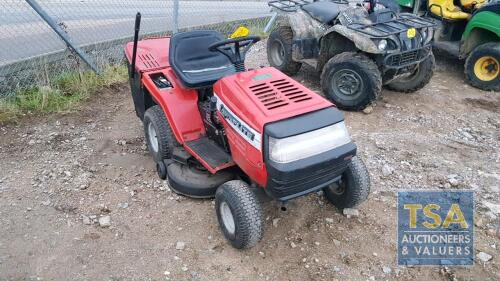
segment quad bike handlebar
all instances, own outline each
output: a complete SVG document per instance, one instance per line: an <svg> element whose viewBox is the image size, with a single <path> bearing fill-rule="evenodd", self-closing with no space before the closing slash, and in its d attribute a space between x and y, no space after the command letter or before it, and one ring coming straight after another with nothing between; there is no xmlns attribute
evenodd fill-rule
<svg viewBox="0 0 500 281"><path fill-rule="evenodd" d="M245 37L233 38L219 41L214 43L209 46L209 50L213 52L217 51L221 53L227 57L235 67L237 72L241 72L245 71L244 62L245 55L253 44L261 40L260 36L247 36Z"/></svg>

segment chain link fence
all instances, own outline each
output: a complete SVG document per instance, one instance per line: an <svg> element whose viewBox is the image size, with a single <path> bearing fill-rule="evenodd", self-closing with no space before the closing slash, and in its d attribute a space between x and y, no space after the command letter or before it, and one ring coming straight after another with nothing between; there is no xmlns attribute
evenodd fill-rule
<svg viewBox="0 0 500 281"><path fill-rule="evenodd" d="M123 44L132 40L135 16L138 11L142 14L141 37L150 36L161 36L171 34L173 30L214 29L228 35L243 23L253 31L258 32L262 31L270 15L266 0L159 0L34 0L66 34L76 46L84 51L98 68L102 69L109 65L121 63L123 59ZM13 95L18 88L49 84L53 77L67 71L84 70L88 67L66 45L44 20L30 6L25 0L1 0L0 6L0 96Z"/></svg>

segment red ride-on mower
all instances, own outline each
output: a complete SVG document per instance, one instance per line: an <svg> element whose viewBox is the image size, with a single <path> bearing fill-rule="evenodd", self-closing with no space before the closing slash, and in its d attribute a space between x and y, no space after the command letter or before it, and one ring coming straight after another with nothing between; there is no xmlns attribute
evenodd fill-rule
<svg viewBox="0 0 500 281"><path fill-rule="evenodd" d="M126 45L125 51L129 64L130 82L136 113L143 122L148 147L156 163L159 176L163 179L168 178L170 187L175 192L189 197L202 198L215 198L217 218L225 237L237 248L248 248L254 246L263 236L263 214L255 191L261 189L272 198L284 202L322 189L328 200L339 208L354 207L366 199L370 188L370 179L364 163L356 154L356 145L352 142L345 125L343 114L330 102L272 67L246 70L244 64L245 54L254 43L261 39L256 36L226 39L216 31L197 31L176 33L172 37L138 40L139 19L137 20L135 41Z"/></svg>

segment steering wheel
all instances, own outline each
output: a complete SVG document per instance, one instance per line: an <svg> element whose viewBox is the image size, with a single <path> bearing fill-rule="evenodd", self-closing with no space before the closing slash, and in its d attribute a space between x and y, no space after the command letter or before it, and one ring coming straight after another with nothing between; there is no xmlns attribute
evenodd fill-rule
<svg viewBox="0 0 500 281"><path fill-rule="evenodd" d="M245 55L253 44L261 40L260 36L248 36L244 37L223 40L214 43L210 45L208 49L213 52L217 51L221 53L227 57L235 67L237 72L241 72L245 71L244 62Z"/></svg>

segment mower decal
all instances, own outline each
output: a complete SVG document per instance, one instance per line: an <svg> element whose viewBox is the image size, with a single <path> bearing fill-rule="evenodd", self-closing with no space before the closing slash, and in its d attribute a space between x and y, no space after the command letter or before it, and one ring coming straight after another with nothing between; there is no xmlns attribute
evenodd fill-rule
<svg viewBox="0 0 500 281"><path fill-rule="evenodd" d="M260 134L239 118L227 107L217 95L215 92L214 95L217 99L217 108L223 117L235 131L254 147L261 151L262 136Z"/></svg>
<svg viewBox="0 0 500 281"><path fill-rule="evenodd" d="M270 73L267 73L263 74L257 75L252 78L252 80L256 81L260 81L272 78L272 74Z"/></svg>

